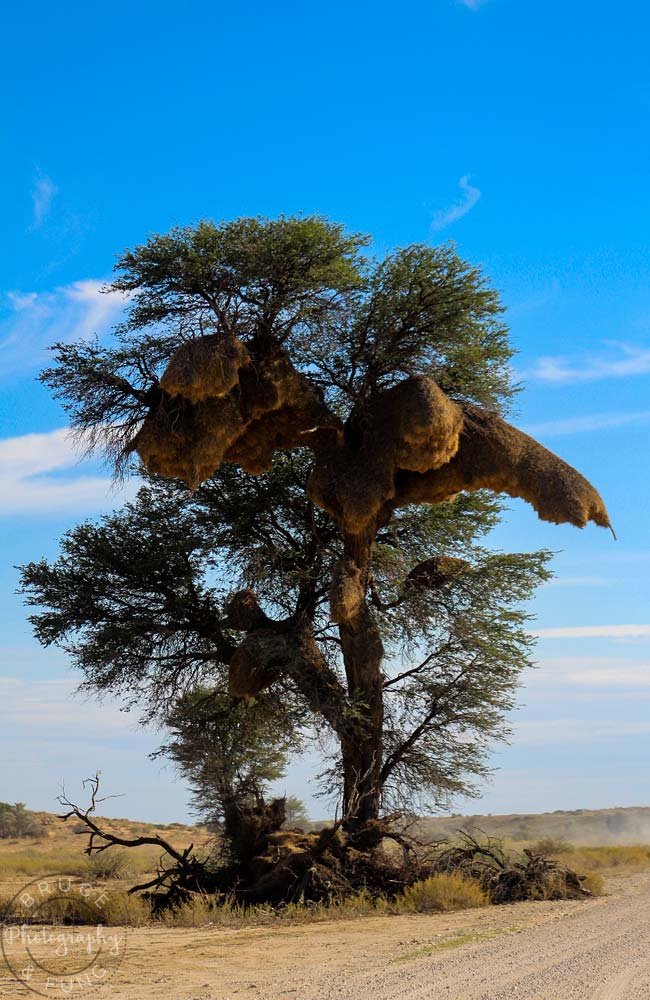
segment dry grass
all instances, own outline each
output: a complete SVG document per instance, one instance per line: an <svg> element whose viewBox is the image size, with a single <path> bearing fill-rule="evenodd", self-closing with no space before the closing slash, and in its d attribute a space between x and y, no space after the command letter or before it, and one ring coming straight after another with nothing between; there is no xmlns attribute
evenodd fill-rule
<svg viewBox="0 0 650 1000"><path fill-rule="evenodd" d="M605 894L605 881L603 876L598 873L591 872L587 874L582 883L585 889L586 889L594 896L598 897Z"/></svg>
<svg viewBox="0 0 650 1000"><path fill-rule="evenodd" d="M48 850L27 849L20 851L0 851L0 879L4 880L21 875L28 876L33 876L57 874L68 875L81 875L86 867L84 855L79 851Z"/></svg>
<svg viewBox="0 0 650 1000"><path fill-rule="evenodd" d="M620 870L633 870L637 871L650 868L650 846L646 845L631 846L571 847L560 852L556 855L559 860L579 871L596 872Z"/></svg>
<svg viewBox="0 0 650 1000"><path fill-rule="evenodd" d="M488 905L488 897L477 881L466 878L456 873L435 875L406 888L403 896L398 901L399 912L445 912Z"/></svg>
<svg viewBox="0 0 650 1000"><path fill-rule="evenodd" d="M128 852L106 852L89 859L83 852L82 845L76 850L65 850L29 848L21 851L0 851L0 881L22 876L33 877L56 874L77 876L93 880L124 879L154 871L162 851L143 848L135 848Z"/></svg>
<svg viewBox="0 0 650 1000"><path fill-rule="evenodd" d="M198 894L188 902L154 914L148 900L136 895L129 895L125 888L107 887L104 893L105 901L97 914L97 921L106 926L197 928L206 926L229 928L296 925L336 920L346 920L377 915L393 915L452 911L488 905L487 897L476 883L456 875L438 875L416 884L401 897L392 901L362 891L355 895L332 903L292 903L278 909L266 903L247 907L233 899L217 902ZM55 899L47 914L53 924L75 922L88 923L90 910L82 897L72 894L64 899ZM7 911L12 896L0 897L0 920ZM12 908L12 917L21 916Z"/></svg>

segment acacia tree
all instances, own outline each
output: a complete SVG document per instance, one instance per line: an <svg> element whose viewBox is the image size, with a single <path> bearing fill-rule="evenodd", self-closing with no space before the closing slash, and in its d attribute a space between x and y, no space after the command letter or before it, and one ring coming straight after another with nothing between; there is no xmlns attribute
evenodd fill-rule
<svg viewBox="0 0 650 1000"><path fill-rule="evenodd" d="M93 692L113 692L146 705L148 717L168 718L179 696L200 684L227 685L232 699L254 699L284 733L325 732L335 742L328 782L341 785L346 827L358 830L388 807L467 790L484 771L488 741L505 736L504 719L530 648L522 602L545 577L547 553L505 555L486 551L481 541L499 517L498 493L525 498L546 521L609 525L601 497L580 474L502 418L513 393L508 363L512 355L497 293L450 247L411 246L376 262L362 252L367 240L317 217L199 224L153 238L120 258L112 288L129 295L128 317L108 347L89 341L58 345L56 363L42 377L62 401L87 450L104 449L122 471L137 452L145 482L135 502L98 524L84 524L64 536L60 560L30 564L23 572L28 601L44 608L32 617L39 640L67 647Z"/></svg>

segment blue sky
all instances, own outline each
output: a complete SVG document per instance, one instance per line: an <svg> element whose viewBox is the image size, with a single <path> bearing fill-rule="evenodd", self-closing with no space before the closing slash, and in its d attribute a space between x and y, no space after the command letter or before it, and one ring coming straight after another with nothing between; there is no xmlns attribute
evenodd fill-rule
<svg viewBox="0 0 650 1000"><path fill-rule="evenodd" d="M104 468L78 465L64 431L63 413L34 380L50 341L109 331L122 303L98 293L119 251L156 231L208 217L319 211L374 236L376 253L408 242L455 240L462 255L481 264L504 296L524 390L515 419L592 479L607 501L619 540L592 526L584 531L541 523L523 503L513 502L493 544L512 550L554 548L556 579L533 601L539 668L526 678L512 746L494 756L499 770L480 803L457 803L458 810L503 812L650 803L646 764L650 747L650 621L647 580L650 562L647 443L650 424L650 301L647 238L650 221L650 73L647 60L650 12L640 0L615 8L606 3L509 0L415 0L397 7L380 0L342 4L159 2L125 6L70 2L59 8L37 1L5 12L0 66L2 147L0 203L6 236L0 249L0 521L3 539L0 572L0 742L4 761L0 798L50 808L62 779L72 789L87 773L103 767L106 790L125 794L110 805L113 813L169 822L186 816L186 791L170 771L146 759L158 739L115 708L72 698L75 682L62 655L36 646L17 597L15 563L55 553L64 528L120 503ZM285 787L310 799L310 760L293 766Z"/></svg>

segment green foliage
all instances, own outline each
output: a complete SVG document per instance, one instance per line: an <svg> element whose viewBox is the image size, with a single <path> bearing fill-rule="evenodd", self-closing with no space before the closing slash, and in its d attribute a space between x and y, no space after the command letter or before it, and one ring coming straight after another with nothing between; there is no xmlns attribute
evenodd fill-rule
<svg viewBox="0 0 650 1000"><path fill-rule="evenodd" d="M336 407L346 409L407 374L432 374L452 397L502 409L513 394L508 363L512 354L498 296L477 269L458 257L453 246L412 245L378 262L360 253L370 238L345 232L342 226L318 217L282 217L276 220L248 218L217 224L207 221L156 236L119 257L111 290L128 295L128 316L108 347L86 338L74 344L55 344L55 364L40 376L66 409L85 449L104 448L122 469L134 433L157 397L159 376L167 360L180 345L195 336L223 331L262 351L266 345L285 345L294 363L322 388L327 399Z"/></svg>
<svg viewBox="0 0 650 1000"><path fill-rule="evenodd" d="M223 821L225 807L233 801L239 805L254 804L262 798L270 782L282 777L290 749L297 749L292 721L288 712L264 701L252 702L237 702L221 689L199 687L178 699L165 721L172 737L162 750L177 766L192 788L192 801L195 812L212 827Z"/></svg>
<svg viewBox="0 0 650 1000"><path fill-rule="evenodd" d="M347 398L354 400L362 399L410 374L431 374L451 397L497 407L508 400L512 393L508 363L513 354L501 316L503 312L498 296L477 269L460 258L452 245L432 247L425 244L411 246L369 266L366 287L355 299L348 324L324 331L320 353L314 352L314 360L321 365L324 385L345 388Z"/></svg>
<svg viewBox="0 0 650 1000"><path fill-rule="evenodd" d="M291 795L286 797L285 804L285 821L284 826L289 829L293 828L308 829L310 821L305 804L296 796Z"/></svg>
<svg viewBox="0 0 650 1000"><path fill-rule="evenodd" d="M24 803L11 804L0 802L0 838L37 837L43 834L43 827L36 814L26 809Z"/></svg>
<svg viewBox="0 0 650 1000"><path fill-rule="evenodd" d="M249 218L218 224L208 221L151 237L145 244L123 254L117 264L118 275L113 288L134 294L130 326L140 328L181 316L185 323L189 315L198 316L217 306L225 310L234 299L245 312L239 323L249 337L252 326L280 322L289 334L296 323L305 320L316 305L324 306L332 294L357 287L361 280L357 252L369 241L366 237L346 234L342 226L318 217L281 217L276 220Z"/></svg>

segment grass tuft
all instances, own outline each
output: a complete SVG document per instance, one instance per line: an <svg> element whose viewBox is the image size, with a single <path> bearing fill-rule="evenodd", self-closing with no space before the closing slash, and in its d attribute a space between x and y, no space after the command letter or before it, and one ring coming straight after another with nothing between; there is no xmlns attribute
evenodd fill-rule
<svg viewBox="0 0 650 1000"><path fill-rule="evenodd" d="M619 869L640 870L650 868L650 846L646 845L631 846L572 847L571 851L558 855L558 859L569 865L578 871L588 871L595 872Z"/></svg>
<svg viewBox="0 0 650 1000"><path fill-rule="evenodd" d="M486 906L489 902L488 897L476 880L466 878L456 873L435 875L406 888L403 895L395 902L399 912L444 912L454 910Z"/></svg>

